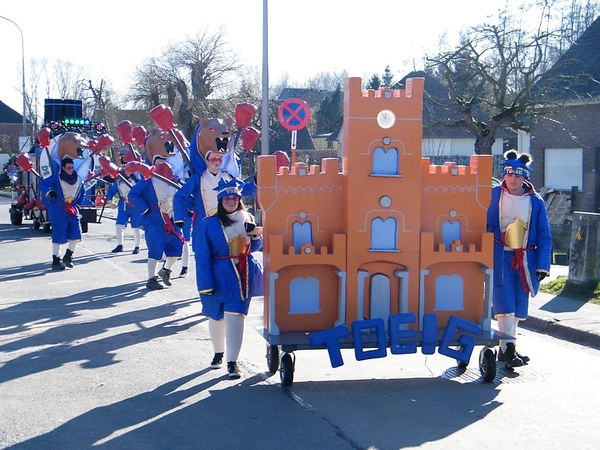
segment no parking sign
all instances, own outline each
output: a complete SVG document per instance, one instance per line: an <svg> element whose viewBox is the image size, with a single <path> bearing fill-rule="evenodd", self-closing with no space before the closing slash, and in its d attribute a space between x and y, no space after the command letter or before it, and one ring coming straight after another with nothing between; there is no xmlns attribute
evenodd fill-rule
<svg viewBox="0 0 600 450"><path fill-rule="evenodd" d="M286 129L291 131L292 165L296 164L296 149L297 131L303 128L308 124L310 117L310 110L308 104L303 100L296 98L291 98L284 101L280 106L278 112L278 117L281 124Z"/></svg>
<svg viewBox="0 0 600 450"><path fill-rule="evenodd" d="M302 129L308 124L310 117L310 110L308 104L304 101L298 98L291 98L284 101L280 106L278 112L278 117L282 126L288 130L295 131Z"/></svg>

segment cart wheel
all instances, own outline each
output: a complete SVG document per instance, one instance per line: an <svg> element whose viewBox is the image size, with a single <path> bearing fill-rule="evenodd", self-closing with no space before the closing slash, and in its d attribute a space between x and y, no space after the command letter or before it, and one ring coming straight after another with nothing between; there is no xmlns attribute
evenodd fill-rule
<svg viewBox="0 0 600 450"><path fill-rule="evenodd" d="M283 353L281 357L280 378L283 386L291 386L293 382L294 369L295 363L291 353Z"/></svg>
<svg viewBox="0 0 600 450"><path fill-rule="evenodd" d="M491 382L495 379L496 375L496 354L492 349L488 347L484 347L481 352L479 360L480 366L480 370L482 377L485 382Z"/></svg>
<svg viewBox="0 0 600 450"><path fill-rule="evenodd" d="M46 233L50 233L51 229L51 224L47 222L45 224L44 222L43 231Z"/></svg>
<svg viewBox="0 0 600 450"><path fill-rule="evenodd" d="M14 225L20 225L22 224L23 214L22 212L18 211L11 211L10 214L11 224Z"/></svg>
<svg viewBox="0 0 600 450"><path fill-rule="evenodd" d="M81 229L82 233L87 233L88 231L88 222L83 222L82 220L81 225Z"/></svg>
<svg viewBox="0 0 600 450"><path fill-rule="evenodd" d="M33 228L36 230L38 230L40 228L41 224L38 220L34 220L33 224Z"/></svg>
<svg viewBox="0 0 600 450"><path fill-rule="evenodd" d="M279 347L276 345L271 345L267 343L267 353L266 355L268 367L269 372L276 373L279 367Z"/></svg>

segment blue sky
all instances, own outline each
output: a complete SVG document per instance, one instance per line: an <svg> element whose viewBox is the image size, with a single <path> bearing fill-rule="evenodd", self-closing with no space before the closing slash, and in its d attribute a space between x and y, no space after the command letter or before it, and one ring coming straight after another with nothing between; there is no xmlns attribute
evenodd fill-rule
<svg viewBox="0 0 600 450"><path fill-rule="evenodd" d="M1 1L0 14L16 22L23 31L27 79L30 59L57 58L93 69L94 74L109 80L118 91L123 91L130 83L133 68L147 57L158 54L170 41L182 39L206 27L217 30L221 26L227 30L227 39L246 65L262 68L263 0L193 1L171 0L163 2L141 2L137 0L107 0L92 2L30 0L22 2L14 1ZM454 39L459 28L484 22L489 14L494 15L508 0L424 0L416 1L394 0L371 0L361 3L344 0L268 0L269 33L269 78L273 83L286 71L290 80L300 85L311 76L323 71L335 72L348 71L349 75L367 78L374 73L381 74L387 64L398 79L413 68L413 60L419 61L426 52L435 53L441 33L447 32ZM22 108L21 85L21 37L16 26L0 18L0 100L21 113ZM57 97L56 93L49 93L49 98Z"/></svg>

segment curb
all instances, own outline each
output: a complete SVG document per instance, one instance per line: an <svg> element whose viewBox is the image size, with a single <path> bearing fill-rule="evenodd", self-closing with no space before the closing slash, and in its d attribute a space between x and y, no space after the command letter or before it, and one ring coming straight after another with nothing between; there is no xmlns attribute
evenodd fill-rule
<svg viewBox="0 0 600 450"><path fill-rule="evenodd" d="M557 321L548 320L529 315L526 320L522 321L519 325L519 327L551 336L560 339L566 340L570 342L600 350L600 335L586 331L566 326Z"/></svg>

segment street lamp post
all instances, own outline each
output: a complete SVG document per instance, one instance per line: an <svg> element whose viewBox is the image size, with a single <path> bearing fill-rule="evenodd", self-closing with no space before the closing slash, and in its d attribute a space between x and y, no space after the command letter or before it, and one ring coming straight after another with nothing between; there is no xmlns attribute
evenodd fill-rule
<svg viewBox="0 0 600 450"><path fill-rule="evenodd" d="M4 19L15 25L19 31L21 38L22 67L22 99L23 103L22 122L23 128L22 135L27 137L26 120L26 102L25 79L25 68L24 45L24 39L22 31L18 24L11 20L6 17L0 15L0 18Z"/></svg>
<svg viewBox="0 0 600 450"><path fill-rule="evenodd" d="M269 110L268 95L269 91L268 86L269 81L268 74L268 0L263 0L263 31L262 76L262 126L261 155L269 155Z"/></svg>

